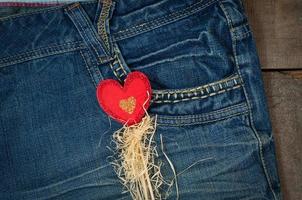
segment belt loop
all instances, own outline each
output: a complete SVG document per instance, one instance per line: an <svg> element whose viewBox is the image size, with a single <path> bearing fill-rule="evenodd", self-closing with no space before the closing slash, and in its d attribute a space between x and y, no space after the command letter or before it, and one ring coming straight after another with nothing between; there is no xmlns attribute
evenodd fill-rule
<svg viewBox="0 0 302 200"><path fill-rule="evenodd" d="M109 23L114 11L116 3L114 0L99 0L99 3L97 11L97 19L95 19L97 27L98 32L100 36L103 40L107 48L110 52L113 58L112 62L108 63L113 73L119 81L123 82L123 81L131 70L128 67L123 59L119 50L116 43L111 40L110 33L110 25Z"/></svg>
<svg viewBox="0 0 302 200"><path fill-rule="evenodd" d="M105 44L104 40L98 34L88 16L84 10L81 6L80 3L75 3L65 8L65 11L72 21L76 27L83 40L86 44L91 52L97 60L96 59L96 63L101 64L109 62L113 59Z"/></svg>

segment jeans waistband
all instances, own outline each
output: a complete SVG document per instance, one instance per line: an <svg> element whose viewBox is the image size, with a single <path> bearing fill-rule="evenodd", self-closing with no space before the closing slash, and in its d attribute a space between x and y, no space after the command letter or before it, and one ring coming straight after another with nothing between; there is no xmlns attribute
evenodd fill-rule
<svg viewBox="0 0 302 200"><path fill-rule="evenodd" d="M91 51L95 58L95 63L100 64L110 61L114 57L113 52L114 47L112 42L125 39L173 22L195 13L207 7L218 0L146 0L99 0L97 1L83 2L34 10L29 12L0 18L0 29L2 25L6 29L1 29L0 38L0 43L4 50L0 59L0 67L4 67L10 65L41 57L83 48L88 47ZM122 78L129 70L113 64L113 68L118 77ZM10 41L5 41L5 35L9 35L14 36L15 42L19 44L19 48L10 47Z"/></svg>
<svg viewBox="0 0 302 200"><path fill-rule="evenodd" d="M74 51L88 48L92 56L90 57L92 65L97 66L107 63L117 78L122 82L130 70L124 62L116 45L116 40L123 40L179 20L209 7L220 0L150 0L146 1L140 0L99 0L97 1L74 3L66 5L46 8L36 10L26 13L5 17L0 19L0 46L3 51L0 58L0 68L19 63L52 55ZM94 67L95 84L101 79L102 74L98 67ZM14 45L10 45L11 40L5 40L6 35L13 37L18 48ZM156 98L159 102L166 98ZM155 96L158 97L163 95L161 94ZM182 90L180 95L184 95ZM1 29L2 26L6 28Z"/></svg>

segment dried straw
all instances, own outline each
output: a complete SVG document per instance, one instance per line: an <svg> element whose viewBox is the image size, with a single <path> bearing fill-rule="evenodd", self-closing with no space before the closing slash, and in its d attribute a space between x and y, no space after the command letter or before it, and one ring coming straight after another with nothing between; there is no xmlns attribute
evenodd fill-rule
<svg viewBox="0 0 302 200"><path fill-rule="evenodd" d="M124 126L113 134L113 141L117 147L115 149L117 157L112 163L116 172L122 183L130 193L133 199L138 200L150 200L161 199L159 188L164 182L160 169L161 164L157 165L154 158L158 156L155 143L153 139L156 128L156 118L152 118L147 113L141 122L131 126Z"/></svg>

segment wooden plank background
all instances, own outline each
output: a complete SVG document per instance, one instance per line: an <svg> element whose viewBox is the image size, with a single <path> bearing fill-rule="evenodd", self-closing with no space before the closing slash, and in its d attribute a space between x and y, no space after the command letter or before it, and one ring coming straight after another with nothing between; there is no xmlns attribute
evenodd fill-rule
<svg viewBox="0 0 302 200"><path fill-rule="evenodd" d="M296 69L302 69L302 36L301 38L302 30L302 0L244 0L246 11L253 30L257 45L259 54L262 62L262 67L265 69L289 69L287 68Z"/></svg>
<svg viewBox="0 0 302 200"><path fill-rule="evenodd" d="M262 66L266 93L268 101L275 139L279 173L281 181L281 187L284 200L302 200L302 0L244 0L245 7L254 35Z"/></svg>
<svg viewBox="0 0 302 200"><path fill-rule="evenodd" d="M292 72L283 71L279 72L264 72L263 76L265 84L266 93L268 100L270 112L273 128L273 132L275 140L276 149L279 173L281 182L281 187L284 200L302 200L302 122L302 79L293 77Z"/></svg>

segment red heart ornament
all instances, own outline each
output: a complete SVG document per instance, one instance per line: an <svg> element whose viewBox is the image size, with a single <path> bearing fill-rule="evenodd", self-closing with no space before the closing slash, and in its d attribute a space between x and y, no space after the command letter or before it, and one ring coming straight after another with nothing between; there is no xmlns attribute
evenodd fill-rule
<svg viewBox="0 0 302 200"><path fill-rule="evenodd" d="M113 79L107 79L102 81L98 84L97 91L97 98L100 105L103 110L110 116L120 122L129 126L140 122L145 114L145 110L147 110L150 104L151 94L152 92L150 83L146 75L141 72L136 71L129 73L124 82L124 87L117 81Z"/></svg>

